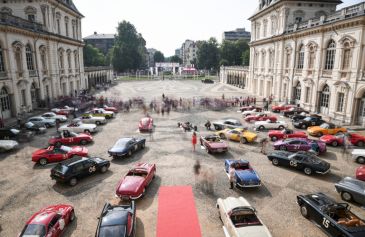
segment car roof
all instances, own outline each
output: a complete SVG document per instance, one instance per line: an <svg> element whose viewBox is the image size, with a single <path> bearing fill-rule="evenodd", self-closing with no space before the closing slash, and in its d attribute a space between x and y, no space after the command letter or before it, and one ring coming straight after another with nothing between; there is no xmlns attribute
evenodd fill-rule
<svg viewBox="0 0 365 237"><path fill-rule="evenodd" d="M322 193L313 193L315 194L310 194L306 195L306 197L313 201L318 205L320 206L324 206L336 204L336 203L333 199Z"/></svg>
<svg viewBox="0 0 365 237"><path fill-rule="evenodd" d="M114 207L110 207L104 214L101 221L101 226L105 226L122 225L127 225L128 221L128 215L129 211L122 207L116 206Z"/></svg>
<svg viewBox="0 0 365 237"><path fill-rule="evenodd" d="M62 162L61 161L61 165L66 166L72 166L78 163L82 162L86 160L89 160L89 158L87 157L73 156L72 158L65 160Z"/></svg>
<svg viewBox="0 0 365 237"><path fill-rule="evenodd" d="M229 164L249 164L249 161L245 160L228 160L227 158L226 162Z"/></svg>

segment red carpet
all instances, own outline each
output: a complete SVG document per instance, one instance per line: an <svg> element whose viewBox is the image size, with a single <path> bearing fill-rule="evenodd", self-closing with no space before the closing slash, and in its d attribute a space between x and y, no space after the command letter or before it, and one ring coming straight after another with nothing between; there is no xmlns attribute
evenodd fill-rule
<svg viewBox="0 0 365 237"><path fill-rule="evenodd" d="M157 237L201 237L201 234L199 222L195 206L194 198L191 186L168 187L164 186L159 189L158 217L157 222Z"/></svg>

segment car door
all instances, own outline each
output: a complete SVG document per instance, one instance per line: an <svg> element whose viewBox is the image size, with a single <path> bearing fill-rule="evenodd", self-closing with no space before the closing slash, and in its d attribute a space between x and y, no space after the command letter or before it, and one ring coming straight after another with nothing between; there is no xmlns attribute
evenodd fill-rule
<svg viewBox="0 0 365 237"><path fill-rule="evenodd" d="M97 171L97 167L96 163L91 160L88 160L82 163L83 164L82 173L82 177L85 177L93 174Z"/></svg>
<svg viewBox="0 0 365 237"><path fill-rule="evenodd" d="M134 227L134 221L133 214L132 212L128 212L127 223L127 233L128 235L126 236L130 237L132 236Z"/></svg>
<svg viewBox="0 0 365 237"><path fill-rule="evenodd" d="M291 141L288 143L287 150L290 151L297 151L299 150L301 146L301 142L297 140L293 140L295 141Z"/></svg>
<svg viewBox="0 0 365 237"><path fill-rule="evenodd" d="M140 148L139 147L137 140L133 138L130 142L130 148L132 151L136 151Z"/></svg>
<svg viewBox="0 0 365 237"><path fill-rule="evenodd" d="M54 148L51 155L52 159L51 157L52 161L51 159L52 162L56 162L64 160L68 158L68 156L67 152L59 148Z"/></svg>
<svg viewBox="0 0 365 237"><path fill-rule="evenodd" d="M61 233L65 226L64 218L63 220L61 214L56 214L49 223L48 228L48 232L47 237L56 237L60 236Z"/></svg>
<svg viewBox="0 0 365 237"><path fill-rule="evenodd" d="M297 155L293 157L290 160L289 165L293 168L298 170L302 170L303 168L303 157L299 155Z"/></svg>
<svg viewBox="0 0 365 237"><path fill-rule="evenodd" d="M300 148L301 151L309 151L311 148L311 144L309 142L305 141L301 141Z"/></svg>
<svg viewBox="0 0 365 237"><path fill-rule="evenodd" d="M230 135L229 139L231 140L238 141L240 140L240 132L236 131L237 130L233 130L229 133Z"/></svg>

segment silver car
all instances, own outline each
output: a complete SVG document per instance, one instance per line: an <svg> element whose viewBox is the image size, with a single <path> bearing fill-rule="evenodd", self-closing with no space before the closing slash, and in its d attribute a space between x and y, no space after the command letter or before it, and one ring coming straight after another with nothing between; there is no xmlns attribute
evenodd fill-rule
<svg viewBox="0 0 365 237"><path fill-rule="evenodd" d="M221 120L212 122L212 124L216 131L217 130L222 130L226 128L232 129L239 128L243 127L243 126L239 120L235 119L224 119L226 120Z"/></svg>
<svg viewBox="0 0 365 237"><path fill-rule="evenodd" d="M49 119L53 119L57 121L58 120L60 122L65 122L67 121L67 117L63 115L58 115L53 112L48 112L46 113L45 113L41 116L44 118Z"/></svg>
<svg viewBox="0 0 365 237"><path fill-rule="evenodd" d="M55 119L47 119L40 116L38 117L32 117L28 119L28 122L32 122L34 124L43 127L41 126L45 126L47 128L54 127L55 125Z"/></svg>
<svg viewBox="0 0 365 237"><path fill-rule="evenodd" d="M335 184L336 191L341 195L342 199L348 202L350 201L354 201L360 204L365 205L365 182L360 180L349 177L346 177L339 182Z"/></svg>

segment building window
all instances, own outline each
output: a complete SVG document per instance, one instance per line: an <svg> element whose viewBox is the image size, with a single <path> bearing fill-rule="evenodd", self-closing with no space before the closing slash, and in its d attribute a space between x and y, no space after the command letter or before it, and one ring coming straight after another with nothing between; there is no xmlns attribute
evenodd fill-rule
<svg viewBox="0 0 365 237"><path fill-rule="evenodd" d="M10 100L7 90L3 87L0 92L0 96L1 110L3 111L10 110Z"/></svg>
<svg viewBox="0 0 365 237"><path fill-rule="evenodd" d="M256 27L256 33L255 31L256 35L256 39L260 39L260 24L257 24Z"/></svg>
<svg viewBox="0 0 365 237"><path fill-rule="evenodd" d="M271 26L271 34L274 35L276 34L277 20L277 18L276 17L272 17Z"/></svg>
<svg viewBox="0 0 365 237"><path fill-rule="evenodd" d="M0 44L0 72L4 72L5 70L5 66L4 57L3 50Z"/></svg>
<svg viewBox="0 0 365 237"><path fill-rule="evenodd" d="M330 91L328 85L324 85L326 86L324 87L322 93L321 91L320 105L321 107L325 107L328 108L329 103Z"/></svg>
<svg viewBox="0 0 365 237"><path fill-rule="evenodd" d="M269 61L270 65L270 69L274 69L274 51L270 51L269 57L270 63Z"/></svg>
<svg viewBox="0 0 365 237"><path fill-rule="evenodd" d="M263 24L263 29L264 33L263 31L263 37L266 37L267 35L267 28L268 24L266 19Z"/></svg>
<svg viewBox="0 0 365 237"><path fill-rule="evenodd" d="M348 42L347 41L344 45L343 57L342 70L348 70L350 67L351 54L351 50L350 46Z"/></svg>
<svg viewBox="0 0 365 237"><path fill-rule="evenodd" d="M25 8L25 14L27 17L28 21L35 22L36 20L36 14L37 12L35 8L30 6L29 6Z"/></svg>
<svg viewBox="0 0 365 237"><path fill-rule="evenodd" d="M301 85L299 81L297 85L294 89L294 98L296 101L300 101L301 97Z"/></svg>
<svg viewBox="0 0 365 237"><path fill-rule="evenodd" d="M69 51L67 52L67 56L68 68L71 69L72 68L71 61L71 51Z"/></svg>
<svg viewBox="0 0 365 237"><path fill-rule="evenodd" d="M293 13L294 17L294 23L299 23L303 21L305 16L305 13L303 11L299 10L298 10Z"/></svg>
<svg viewBox="0 0 365 237"><path fill-rule="evenodd" d="M264 68L265 66L266 53L264 52L262 52L262 59L261 64L261 68Z"/></svg>
<svg viewBox="0 0 365 237"><path fill-rule="evenodd" d="M29 44L28 46L27 44L26 49L26 57L27 69L30 71L34 70L33 54L32 50Z"/></svg>
<svg viewBox="0 0 365 237"><path fill-rule="evenodd" d="M75 67L77 70L79 67L79 60L77 51L74 51L74 55Z"/></svg>
<svg viewBox="0 0 365 237"><path fill-rule="evenodd" d="M64 69L64 58L63 51L61 48L59 51L59 65L60 69Z"/></svg>
<svg viewBox="0 0 365 237"><path fill-rule="evenodd" d="M65 24L65 29L66 35L68 38L69 34L69 18L67 17L64 18Z"/></svg>
<svg viewBox="0 0 365 237"><path fill-rule="evenodd" d="M0 13L5 14L12 15L12 9L5 7L4 7L0 9Z"/></svg>
<svg viewBox="0 0 365 237"><path fill-rule="evenodd" d="M344 97L345 97L344 93L338 93L337 108L337 112L345 112L343 111L344 107Z"/></svg>
<svg viewBox="0 0 365 237"><path fill-rule="evenodd" d="M27 105L26 100L26 91L27 90L23 89L21 91L21 99L22 105L20 106L26 106Z"/></svg>
<svg viewBox="0 0 365 237"><path fill-rule="evenodd" d="M286 58L286 68L290 68L291 54L288 52L287 51Z"/></svg>
<svg viewBox="0 0 365 237"><path fill-rule="evenodd" d="M315 58L315 50L314 46L312 46L310 47L309 56L309 69L313 69L314 68Z"/></svg>
<svg viewBox="0 0 365 237"><path fill-rule="evenodd" d="M304 45L301 45L300 50L299 48L298 59L297 69L303 69L304 63L304 58L305 52Z"/></svg>
<svg viewBox="0 0 365 237"><path fill-rule="evenodd" d="M57 28L57 33L60 34L61 34L60 23L60 19L58 19L56 20Z"/></svg>
<svg viewBox="0 0 365 237"><path fill-rule="evenodd" d="M40 55L41 59L42 67L43 70L47 70L47 60L46 53L46 49L44 46L40 48Z"/></svg>
<svg viewBox="0 0 365 237"><path fill-rule="evenodd" d="M306 87L305 90L305 103L309 103L310 99L310 87Z"/></svg>
<svg viewBox="0 0 365 237"><path fill-rule="evenodd" d="M334 66L336 50L336 45L334 41L332 40L331 40L328 45L327 48L326 53L325 70L332 70Z"/></svg>
<svg viewBox="0 0 365 237"><path fill-rule="evenodd" d="M32 22L35 22L35 15L29 14L28 16L28 20Z"/></svg>
<svg viewBox="0 0 365 237"><path fill-rule="evenodd" d="M72 35L74 39L76 38L75 25L76 24L74 19L73 21L72 19Z"/></svg>

